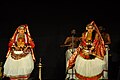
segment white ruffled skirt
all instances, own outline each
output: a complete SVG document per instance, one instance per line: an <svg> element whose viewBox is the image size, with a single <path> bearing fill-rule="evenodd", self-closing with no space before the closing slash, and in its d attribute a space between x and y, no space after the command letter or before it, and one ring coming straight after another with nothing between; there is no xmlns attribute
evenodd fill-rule
<svg viewBox="0 0 120 80"><path fill-rule="evenodd" d="M33 71L34 67L34 61L33 61L31 53L28 54L28 55L20 59L16 60L11 57L11 53L9 56L6 60L5 64L4 65L4 75L9 77L12 76L21 76L28 75ZM15 52L18 54L22 53L18 51L19 52Z"/></svg>
<svg viewBox="0 0 120 80"><path fill-rule="evenodd" d="M105 61L98 58L92 59L87 60L89 59L85 59L79 55L78 55L75 62L75 68L77 73L83 76L88 77L93 77L102 73L103 69L104 69Z"/></svg>

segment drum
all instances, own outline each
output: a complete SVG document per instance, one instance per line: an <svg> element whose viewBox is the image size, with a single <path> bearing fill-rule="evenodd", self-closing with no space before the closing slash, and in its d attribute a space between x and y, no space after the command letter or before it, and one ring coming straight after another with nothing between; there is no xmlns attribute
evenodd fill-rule
<svg viewBox="0 0 120 80"><path fill-rule="evenodd" d="M75 48L73 49L68 49L65 54L66 58L66 78L67 80L71 79L75 79L75 67L74 67L71 69L67 70L67 62L75 50Z"/></svg>

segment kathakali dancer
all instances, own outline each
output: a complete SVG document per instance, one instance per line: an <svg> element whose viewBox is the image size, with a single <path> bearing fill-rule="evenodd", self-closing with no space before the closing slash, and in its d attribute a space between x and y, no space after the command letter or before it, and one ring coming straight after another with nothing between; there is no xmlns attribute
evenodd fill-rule
<svg viewBox="0 0 120 80"><path fill-rule="evenodd" d="M35 62L34 50L33 50L35 46L34 41L33 41L29 32L28 25L26 24L24 25L22 25L18 26L18 27L10 40L9 44L7 45L9 46L7 55L6 56L7 59L6 60L4 66L4 76L11 78L9 79L12 80L28 80L28 79L34 68L34 60Z"/></svg>
<svg viewBox="0 0 120 80"><path fill-rule="evenodd" d="M74 65L75 69L75 74L77 78L77 79L84 80L99 80L103 73L105 63L104 58L104 57L106 53L105 51L105 47L104 42L98 29L94 21L91 22L91 23L86 26L86 31L82 33L82 38L78 48L75 51L71 56L69 60L67 62L67 66L68 70L72 68Z"/></svg>

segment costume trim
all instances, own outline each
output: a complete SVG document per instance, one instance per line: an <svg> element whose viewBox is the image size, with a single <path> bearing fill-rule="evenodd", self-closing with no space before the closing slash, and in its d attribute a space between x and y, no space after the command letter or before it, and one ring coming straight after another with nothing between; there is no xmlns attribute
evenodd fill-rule
<svg viewBox="0 0 120 80"><path fill-rule="evenodd" d="M77 77L82 80L99 80L99 79L103 74L103 72L97 75L93 76L90 77L81 75L76 72L75 74L76 76Z"/></svg>
<svg viewBox="0 0 120 80"><path fill-rule="evenodd" d="M11 57L15 60L17 60L27 56L28 55L30 51L29 49L29 52L24 52L21 54L15 54L14 51L11 51Z"/></svg>

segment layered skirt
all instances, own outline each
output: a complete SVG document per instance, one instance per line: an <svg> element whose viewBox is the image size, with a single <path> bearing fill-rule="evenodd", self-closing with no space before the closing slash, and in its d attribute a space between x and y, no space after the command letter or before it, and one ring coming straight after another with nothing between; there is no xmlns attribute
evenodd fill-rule
<svg viewBox="0 0 120 80"><path fill-rule="evenodd" d="M27 55L19 59L14 59L11 54L10 52L10 54L6 60L5 64L4 65L4 75L8 77L28 77L30 75L34 68L34 61L33 61L31 53L29 52ZM23 54L23 51L14 51L14 54Z"/></svg>
<svg viewBox="0 0 120 80"><path fill-rule="evenodd" d="M76 75L79 79L86 80L98 80L102 75L104 69L105 61L98 58L97 57L93 59L85 59L79 55L78 55L76 59L75 64Z"/></svg>
<svg viewBox="0 0 120 80"><path fill-rule="evenodd" d="M67 62L67 66L68 70L72 68L74 65L75 71L76 79L85 80L99 80L103 74L104 68L106 64L106 61L98 57L92 57L91 55L91 58L84 57L88 55L84 53L80 53L79 55L79 49L77 49L71 56L69 60Z"/></svg>

